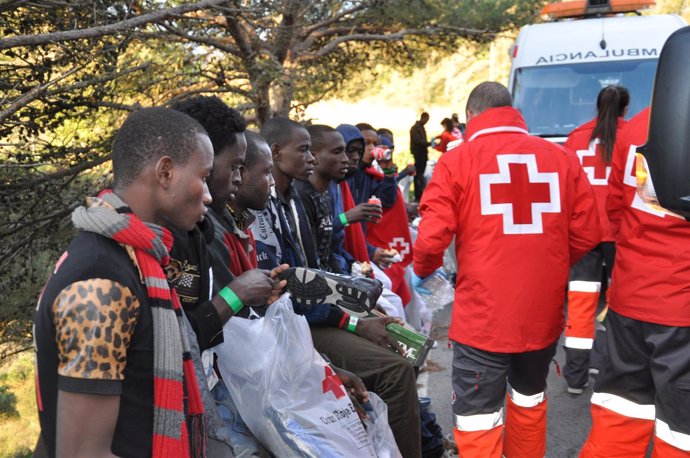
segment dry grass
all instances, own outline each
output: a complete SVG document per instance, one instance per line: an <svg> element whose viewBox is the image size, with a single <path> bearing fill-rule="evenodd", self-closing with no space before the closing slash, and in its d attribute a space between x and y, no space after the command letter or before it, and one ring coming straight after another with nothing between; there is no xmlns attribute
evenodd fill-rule
<svg viewBox="0 0 690 458"><path fill-rule="evenodd" d="M35 400L33 352L28 351L15 357L0 368L0 386L8 387L10 392L16 396L16 409L17 415L10 415L0 412L0 457L4 458L15 457L29 457L35 445L40 431Z"/></svg>

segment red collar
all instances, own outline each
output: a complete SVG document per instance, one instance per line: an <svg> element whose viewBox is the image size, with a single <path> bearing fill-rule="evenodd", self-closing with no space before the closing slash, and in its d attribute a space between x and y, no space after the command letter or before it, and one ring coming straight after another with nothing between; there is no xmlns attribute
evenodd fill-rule
<svg viewBox="0 0 690 458"><path fill-rule="evenodd" d="M506 107L491 108L486 110L468 122L465 137L467 141L471 141L480 136L500 132L515 132L528 134L527 126L520 112L514 108L506 106Z"/></svg>

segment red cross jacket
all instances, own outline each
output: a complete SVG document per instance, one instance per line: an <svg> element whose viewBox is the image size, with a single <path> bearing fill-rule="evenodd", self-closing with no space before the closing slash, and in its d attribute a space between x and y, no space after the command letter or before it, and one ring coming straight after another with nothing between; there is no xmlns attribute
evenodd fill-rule
<svg viewBox="0 0 690 458"><path fill-rule="evenodd" d="M611 166L602 159L601 155L600 146L597 140L590 142L590 138L596 125L596 118L572 130L564 146L575 152L591 185L595 195L599 211L599 218L604 233L602 241L610 242L614 240L611 230L606 210L606 202L608 195L608 178L610 174ZM622 117L618 119L617 132L627 123Z"/></svg>
<svg viewBox="0 0 690 458"><path fill-rule="evenodd" d="M649 109L645 109L629 121L620 133L614 153L609 181L610 194L606 204L614 232L617 250L610 295L610 307L618 313L633 319L669 326L690 326L690 235L690 224L684 220L655 210L645 205L636 193L635 158L636 145L642 145L646 142L649 119Z"/></svg>
<svg viewBox="0 0 690 458"><path fill-rule="evenodd" d="M575 155L560 146L528 134L521 114L510 106L487 110L467 123L466 142L441 156L420 204L421 221L414 250L414 269L418 276L427 276L442 264L443 252L454 236L458 267L456 289L449 335L452 340L487 351L512 353L543 349L557 340L563 328L563 307L570 266L600 242L602 236L593 192Z"/></svg>

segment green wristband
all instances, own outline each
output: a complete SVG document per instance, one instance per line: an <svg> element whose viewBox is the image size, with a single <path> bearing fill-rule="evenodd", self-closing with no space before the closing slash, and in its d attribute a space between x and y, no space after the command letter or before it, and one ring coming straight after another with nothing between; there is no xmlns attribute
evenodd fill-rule
<svg viewBox="0 0 690 458"><path fill-rule="evenodd" d="M339 216L339 218L344 227L349 225L349 223L345 213L341 213Z"/></svg>
<svg viewBox="0 0 690 458"><path fill-rule="evenodd" d="M220 290L218 294L227 304L233 311L236 315L244 306L242 302L236 294L227 286Z"/></svg>
<svg viewBox="0 0 690 458"><path fill-rule="evenodd" d="M349 322L347 326L347 330L352 333L356 333L356 328L359 318L355 316L351 316L349 320Z"/></svg>

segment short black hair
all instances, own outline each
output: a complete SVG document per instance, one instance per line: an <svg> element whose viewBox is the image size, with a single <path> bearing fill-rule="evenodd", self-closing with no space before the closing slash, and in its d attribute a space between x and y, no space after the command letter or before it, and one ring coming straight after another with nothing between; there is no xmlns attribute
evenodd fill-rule
<svg viewBox="0 0 690 458"><path fill-rule="evenodd" d="M320 147L323 138L325 134L334 132L339 134L339 132L334 128L330 126L317 124L307 127L307 131L309 132L311 139L312 147L312 151Z"/></svg>
<svg viewBox="0 0 690 458"><path fill-rule="evenodd" d="M247 125L245 120L241 114L236 110L230 107L217 97L213 96L197 96L175 102L171 106L172 109L182 112L190 116L199 122L207 131L214 149L214 155L218 155L224 148L234 145L237 141L237 134L243 133L246 129Z"/></svg>
<svg viewBox="0 0 690 458"><path fill-rule="evenodd" d="M265 122L261 129L260 133L270 147L275 144L281 145L292 139L293 131L298 128L305 129L302 125L286 117L274 117Z"/></svg>
<svg viewBox="0 0 690 458"><path fill-rule="evenodd" d="M170 156L176 163L185 164L198 145L197 135L208 135L203 127L196 121L187 115L170 109L158 107L140 109L129 115L116 134L112 148L112 162L114 177L114 187L119 188L131 184L149 163L165 155Z"/></svg>
<svg viewBox="0 0 690 458"><path fill-rule="evenodd" d="M378 134L381 135L385 136L390 139L392 140L394 136L392 131L390 129L386 128L379 128L377 131Z"/></svg>
<svg viewBox="0 0 690 458"><path fill-rule="evenodd" d="M446 131L450 132L455 128L453 120L450 118L445 118L441 121L441 125L443 126Z"/></svg>
<svg viewBox="0 0 690 458"><path fill-rule="evenodd" d="M259 156L259 149L262 144L267 144L266 140L258 133L253 131L248 130L245 131L245 135L247 143L247 148L245 157L245 161L244 165L247 169L252 167L256 163Z"/></svg>
<svg viewBox="0 0 690 458"><path fill-rule="evenodd" d="M490 108L503 107L512 105L512 97L508 89L500 83L487 81L479 84L471 92L467 100L466 110L477 115Z"/></svg>
<svg viewBox="0 0 690 458"><path fill-rule="evenodd" d="M359 123L355 125L360 131L369 130L376 132L376 130L374 127L367 123Z"/></svg>

